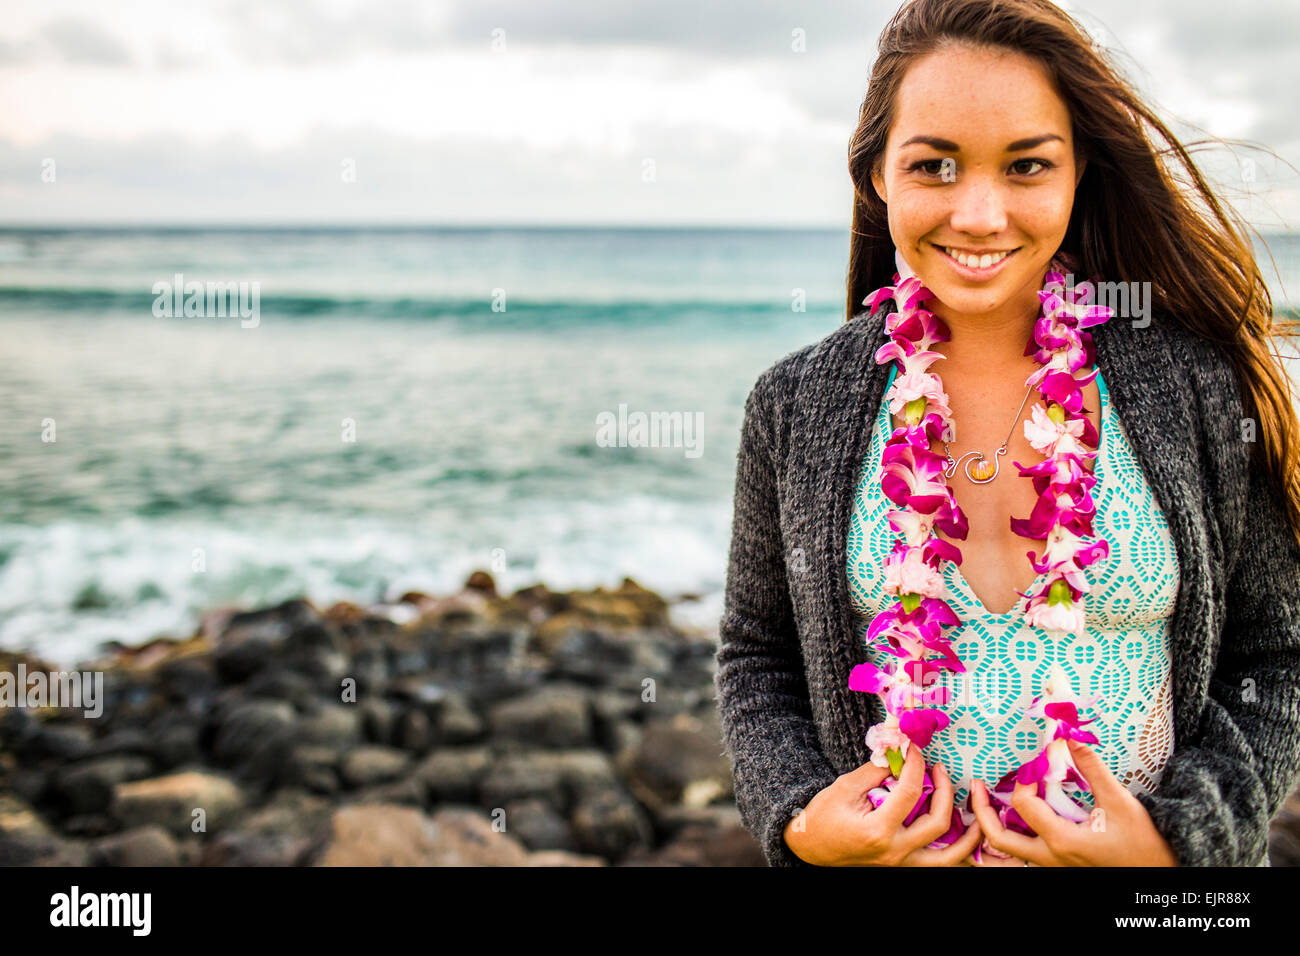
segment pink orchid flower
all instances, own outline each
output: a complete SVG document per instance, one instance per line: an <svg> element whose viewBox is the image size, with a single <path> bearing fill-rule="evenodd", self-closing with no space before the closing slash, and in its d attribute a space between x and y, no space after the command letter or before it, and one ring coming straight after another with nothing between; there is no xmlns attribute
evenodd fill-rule
<svg viewBox="0 0 1300 956"><path fill-rule="evenodd" d="M885 495L901 508L909 507L923 514L932 514L950 499L951 493L943 476L944 457L908 444L900 443L886 446L882 455L881 486Z"/></svg>
<svg viewBox="0 0 1300 956"><path fill-rule="evenodd" d="M941 382L935 375L926 372L910 371L896 377L895 381L884 398L888 402L891 413L895 415L901 414L909 403L922 398L926 400L925 412L934 412L945 418L951 417L952 413L948 405L948 396L943 390Z"/></svg>

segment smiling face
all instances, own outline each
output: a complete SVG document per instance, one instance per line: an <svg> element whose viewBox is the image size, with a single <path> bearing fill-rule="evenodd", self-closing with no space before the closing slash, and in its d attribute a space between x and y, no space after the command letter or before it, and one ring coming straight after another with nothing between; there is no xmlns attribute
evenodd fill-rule
<svg viewBox="0 0 1300 956"><path fill-rule="evenodd" d="M902 79L884 155L872 179L878 195L887 205L890 232L896 248L936 298L928 306L951 323L1030 322L1040 311L1037 297L1047 266L1066 234L1082 164L1076 162L1069 112L1040 63L1016 52L949 44L913 62Z"/></svg>

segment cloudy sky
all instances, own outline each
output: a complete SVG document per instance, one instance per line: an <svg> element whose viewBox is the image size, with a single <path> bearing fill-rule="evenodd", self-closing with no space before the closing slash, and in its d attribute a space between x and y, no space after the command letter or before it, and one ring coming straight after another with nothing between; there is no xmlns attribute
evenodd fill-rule
<svg viewBox="0 0 1300 956"><path fill-rule="evenodd" d="M632 0L608 5L582 0L427 0L423 2L247 0L7 0L0 30L0 223L169 222L693 223L846 225L851 197L845 159L878 33L898 3L836 0ZM1106 46L1181 135L1247 139L1274 150L1286 163L1252 151L1200 153L1207 169L1251 222L1263 230L1300 229L1300 173L1300 108L1300 3L1290 0L1227 4L1194 0L1081 0L1063 4ZM1239 163L1255 160L1255 182L1243 183ZM806 50L791 49L795 30L806 38Z"/></svg>

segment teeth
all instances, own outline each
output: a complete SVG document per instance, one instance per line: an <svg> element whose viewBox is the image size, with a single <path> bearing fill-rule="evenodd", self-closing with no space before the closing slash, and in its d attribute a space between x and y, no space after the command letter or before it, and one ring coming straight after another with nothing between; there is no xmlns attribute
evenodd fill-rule
<svg viewBox="0 0 1300 956"><path fill-rule="evenodd" d="M1003 252L995 254L985 254L981 256L971 255L949 247L943 247L945 252L961 264L970 268L986 269L999 262L1009 254L1009 252Z"/></svg>

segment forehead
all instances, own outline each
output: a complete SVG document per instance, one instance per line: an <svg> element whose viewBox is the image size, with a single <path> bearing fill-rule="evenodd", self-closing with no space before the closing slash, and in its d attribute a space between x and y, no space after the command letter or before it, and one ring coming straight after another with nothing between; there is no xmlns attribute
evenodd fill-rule
<svg viewBox="0 0 1300 956"><path fill-rule="evenodd" d="M1046 69L1035 59L1014 51L949 45L917 59L909 66L900 84L890 141L898 144L913 135L931 135L953 140L963 147L992 146L999 148L1014 140L1051 132L1070 140L1070 119L1068 109L1053 87Z"/></svg>

